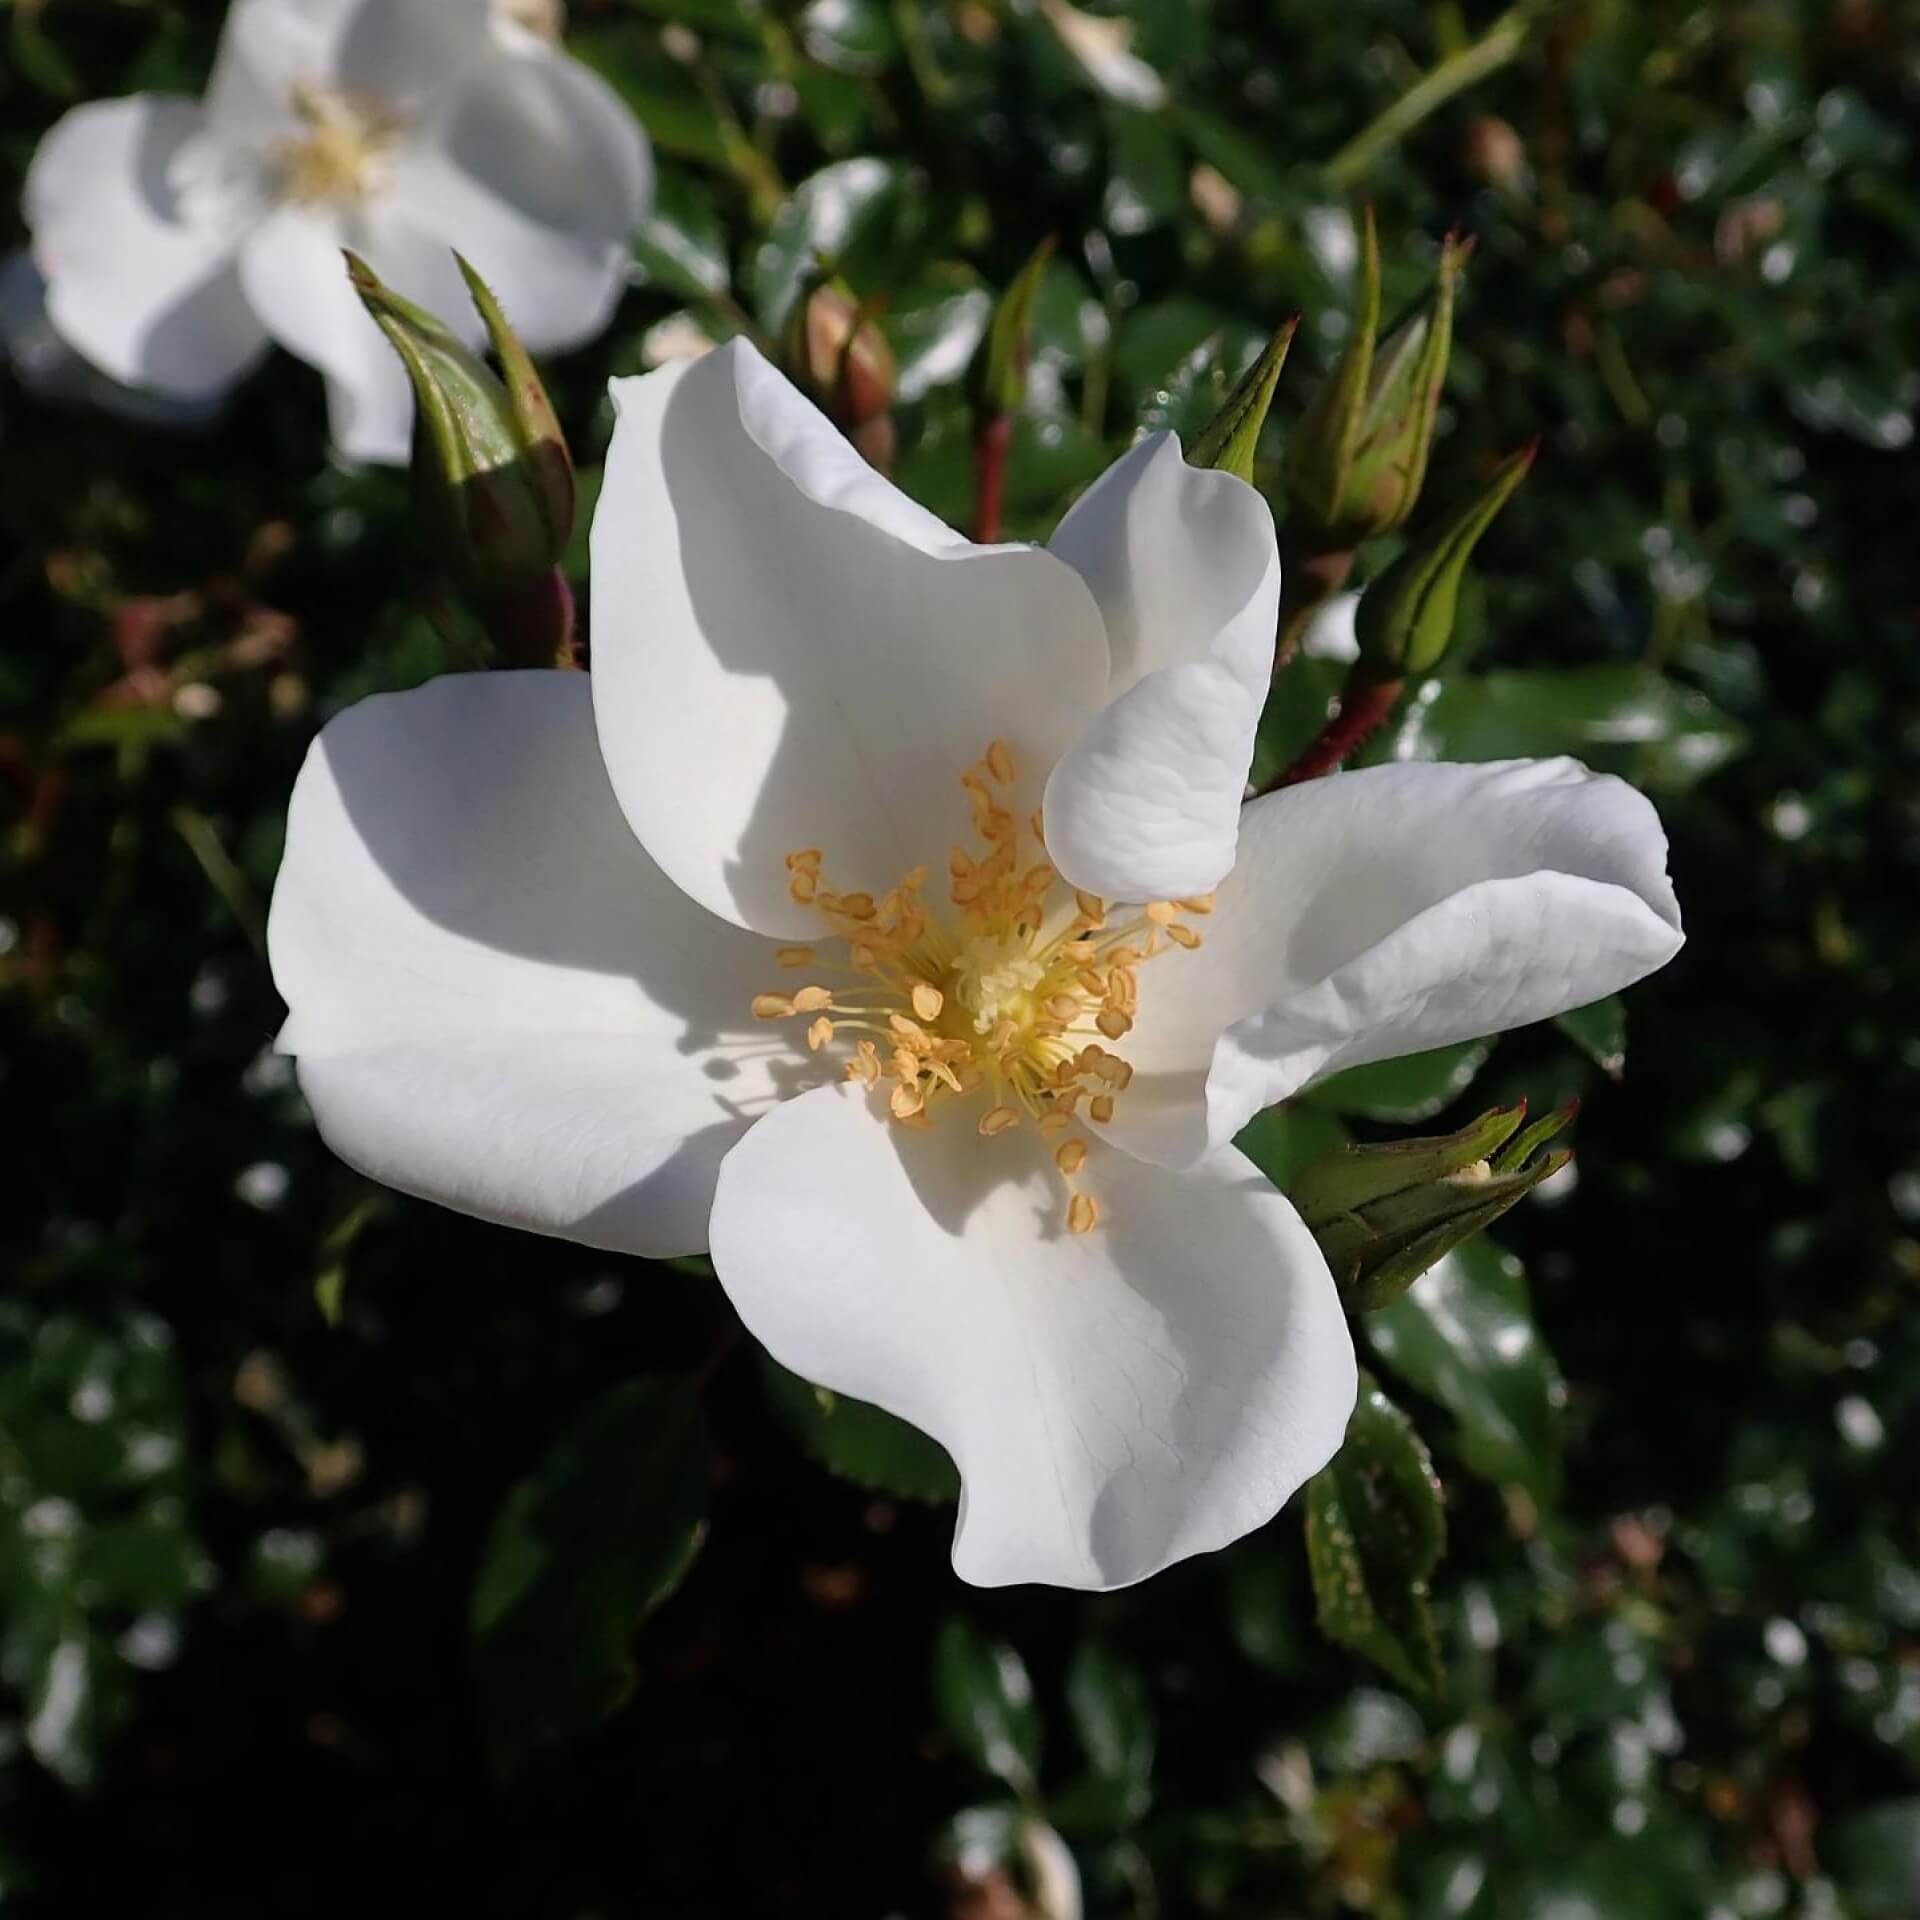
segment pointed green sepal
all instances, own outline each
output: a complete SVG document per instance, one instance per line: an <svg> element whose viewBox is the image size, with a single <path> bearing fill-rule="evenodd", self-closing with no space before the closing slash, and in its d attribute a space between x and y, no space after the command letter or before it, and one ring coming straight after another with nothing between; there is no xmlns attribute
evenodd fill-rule
<svg viewBox="0 0 1920 1920"><path fill-rule="evenodd" d="M550 581L571 535L576 503L572 463L544 388L492 295L463 260L459 263L504 372L503 380L443 320L387 287L362 258L346 253L353 289L406 367L416 404L412 470L419 509L449 569L478 600L491 604L539 594ZM559 641L537 664L551 666Z"/></svg>
<svg viewBox="0 0 1920 1920"><path fill-rule="evenodd" d="M1569 1151L1537 1152L1572 1122L1576 1106L1563 1107L1524 1129L1525 1105L1493 1110L1451 1135L1338 1148L1310 1165L1293 1184L1288 1194L1322 1249L1348 1307L1367 1313L1390 1303L1455 1247L1494 1221L1570 1161Z"/></svg>
<svg viewBox="0 0 1920 1920"><path fill-rule="evenodd" d="M1380 338L1381 273L1376 232L1370 210L1363 220L1360 296L1342 359L1314 399L1289 449L1287 480L1304 544L1313 552L1343 552L1404 524L1421 492L1450 353L1456 288L1473 246L1450 235L1443 244L1433 285L1404 318Z"/></svg>
<svg viewBox="0 0 1920 1920"><path fill-rule="evenodd" d="M1057 243L1051 235L1043 240L1002 294L986 334L974 358L969 384L976 417L988 418L1017 414L1025 400L1034 310L1040 288Z"/></svg>
<svg viewBox="0 0 1920 1920"><path fill-rule="evenodd" d="M1286 321L1242 377L1212 421L1196 437L1186 452L1187 462L1196 467L1226 471L1251 484L1253 480L1255 451L1298 323L1297 318Z"/></svg>
<svg viewBox="0 0 1920 1920"><path fill-rule="evenodd" d="M1355 623L1361 653L1356 670L1363 678L1398 680L1434 671L1444 657L1453 635L1460 586L1474 548L1529 471L1539 447L1536 441L1503 461L1477 495L1413 539L1404 554L1362 595Z"/></svg>

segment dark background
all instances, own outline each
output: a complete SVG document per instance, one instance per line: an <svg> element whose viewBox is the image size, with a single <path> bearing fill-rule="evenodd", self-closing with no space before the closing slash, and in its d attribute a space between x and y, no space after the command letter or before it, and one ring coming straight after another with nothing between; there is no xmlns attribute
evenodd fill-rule
<svg viewBox="0 0 1920 1920"><path fill-rule="evenodd" d="M657 144L661 200L613 329L551 374L583 471L605 448L605 377L641 368L648 329L684 309L712 334L777 322L833 203L855 209L840 263L902 355L901 483L963 525L969 510L964 360L992 297L1045 234L1059 235L1013 467L1011 532L1039 533L1140 422L1204 420L1219 375L1291 312L1305 315L1264 450L1271 463L1338 341L1356 207L1377 211L1391 308L1418 293L1449 227L1477 234L1428 500L1457 498L1495 453L1544 436L1535 473L1486 543L1426 750L1466 757L1569 750L1638 779L1666 819L1691 944L1620 1010L1329 1090L1271 1126L1263 1152L1580 1094L1578 1184L1520 1208L1483 1241L1446 1278L1465 1320L1411 1303L1380 1374L1424 1432L1447 1490L1448 1551L1433 1582L1448 1690L1429 1701L1316 1633L1296 1505L1235 1549L1110 1597L966 1590L946 1568L949 1510L880 1488L940 1481L932 1462L771 1380L710 1279L491 1230L366 1189L322 1150L268 1045L281 1013L257 945L292 777L312 732L346 701L449 665L402 476L330 468L318 378L279 356L204 430L166 432L0 390L0 1911L243 1917L436 1908L494 1916L1019 1914L1019 1821L1049 1821L1074 1847L1090 1915L1370 1913L1430 1920L1896 1920L1920 1911L1920 1333L1919 635L1916 624L1920 24L1892 0L1756 5L1139 4L1134 49L1168 79L1159 111L1105 101L1029 10L928 0L603 0L574 8L570 43L628 95ZM0 173L9 210L37 139L77 99L201 84L218 9L18 0L0 18ZM469 1618L501 1503L528 1474L560 1558L538 1631L474 1641ZM705 1546L635 1637L649 1579L593 1515L648 1512L656 1474L709 1489ZM693 1380L671 1461L569 1423L641 1375ZM1306 662L1271 717L1271 753L1309 727L1327 670Z"/></svg>

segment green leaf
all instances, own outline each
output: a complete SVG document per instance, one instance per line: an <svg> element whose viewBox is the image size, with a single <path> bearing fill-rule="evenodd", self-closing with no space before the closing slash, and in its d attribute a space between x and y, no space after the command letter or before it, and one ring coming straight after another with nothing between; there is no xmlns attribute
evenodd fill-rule
<svg viewBox="0 0 1920 1920"><path fill-rule="evenodd" d="M1841 1888L1856 1905L1863 1920L1907 1920L1920 1909L1920 1798L1887 1801L1841 1820L1822 1835L1821 1852Z"/></svg>
<svg viewBox="0 0 1920 1920"><path fill-rule="evenodd" d="M1235 1138L1234 1144L1283 1192L1289 1191L1300 1173L1329 1152L1347 1143L1351 1135L1342 1121L1331 1113L1294 1101L1263 1110Z"/></svg>
<svg viewBox="0 0 1920 1920"><path fill-rule="evenodd" d="M1616 995L1557 1016L1555 1023L1608 1077L1619 1078L1624 1069L1627 1033L1625 1007L1620 997Z"/></svg>
<svg viewBox="0 0 1920 1920"><path fill-rule="evenodd" d="M1329 1638L1375 1662L1400 1683L1422 1694L1439 1694L1444 1684L1430 1615L1428 1581L1444 1547L1445 1521L1442 1491L1426 1449L1406 1415L1364 1374L1343 1447L1331 1463L1307 1484L1306 1540L1320 1627Z"/></svg>
<svg viewBox="0 0 1920 1920"><path fill-rule="evenodd" d="M936 1710L949 1735L977 1766L1025 1797L1034 1791L1040 1754L1041 1723L1027 1671L1018 1654L1008 1645L988 1637L958 1615L942 1626L934 1650L933 1687Z"/></svg>
<svg viewBox="0 0 1920 1920"><path fill-rule="evenodd" d="M896 398L905 405L921 400L931 389L963 379L992 316L993 296L968 269L952 266L936 267L927 278L889 302L877 320L896 355Z"/></svg>
<svg viewBox="0 0 1920 1920"><path fill-rule="evenodd" d="M585 1730L624 1705L636 1681L632 1644L639 1625L675 1590L700 1548L706 1529L708 1446L697 1390L689 1380L645 1376L619 1386L592 1403L507 1497L486 1544L472 1603L471 1626L486 1729L501 1766L517 1767L545 1745Z"/></svg>
<svg viewBox="0 0 1920 1920"><path fill-rule="evenodd" d="M1150 1805L1155 1733L1150 1691L1140 1671L1098 1641L1084 1641L1075 1654L1067 1674L1065 1697L1076 1734L1088 1763L1089 1777L1050 1805L1053 1816L1067 1826L1126 1827L1143 1816Z"/></svg>
<svg viewBox="0 0 1920 1920"><path fill-rule="evenodd" d="M1495 1482L1518 1484L1543 1506L1557 1498L1560 1484L1564 1383L1533 1322L1523 1266L1513 1257L1482 1237L1455 1248L1399 1300L1368 1317L1365 1330L1377 1354L1401 1379L1447 1408L1458 1419L1461 1456L1472 1471Z"/></svg>
<svg viewBox="0 0 1920 1920"><path fill-rule="evenodd" d="M769 1401L812 1459L838 1476L868 1490L903 1498L939 1503L956 1501L960 1486L958 1472L941 1444L906 1422L870 1404L817 1387L766 1356L762 1373Z"/></svg>
<svg viewBox="0 0 1920 1920"><path fill-rule="evenodd" d="M777 329L802 287L818 272L823 259L846 271L848 255L870 231L883 225L904 184L904 170L892 163L871 156L830 164L804 181L778 210L752 261L749 281L754 307L765 325Z"/></svg>
<svg viewBox="0 0 1920 1920"><path fill-rule="evenodd" d="M1409 1123L1424 1121L1443 1111L1471 1085L1493 1050L1494 1039L1482 1039L1355 1068L1320 1083L1300 1097L1309 1105L1333 1113L1356 1115L1380 1122Z"/></svg>
<svg viewBox="0 0 1920 1920"><path fill-rule="evenodd" d="M632 242L633 257L642 281L679 299L702 302L727 289L730 276L725 233L712 195L676 172L662 172L652 209Z"/></svg>
<svg viewBox="0 0 1920 1920"><path fill-rule="evenodd" d="M1567 753L1652 788L1680 792L1716 771L1746 749L1746 731L1703 696L1642 665L1601 665L1573 668L1508 670L1446 681L1404 704L1399 718L1361 757L1366 764L1409 758L1472 762Z"/></svg>

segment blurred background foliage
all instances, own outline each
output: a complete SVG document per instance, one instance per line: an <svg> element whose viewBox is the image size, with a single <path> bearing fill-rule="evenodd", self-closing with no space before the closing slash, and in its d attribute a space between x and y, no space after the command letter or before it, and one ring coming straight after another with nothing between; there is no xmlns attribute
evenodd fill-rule
<svg viewBox="0 0 1920 1920"><path fill-rule="evenodd" d="M946 1568L953 1474L939 1450L760 1361L697 1261L656 1268L492 1230L369 1190L321 1149L271 1039L280 1013L258 945L294 768L329 712L451 664L402 476L328 467L318 380L280 356L214 421L168 433L0 389L0 1910L317 1917L353 1900L493 1915L1067 1915L1075 1872L1088 1915L1384 1915L1389 1920L1899 1920L1920 1911L1920 1097L1920 649L1913 418L1920 391L1920 14L1909 0L1577 0L1495 10L1443 0L1136 0L1130 66L1073 57L1071 13L998 0L578 0L569 43L628 97L657 145L661 192L614 329L549 375L589 483L610 426L603 384L702 333L775 337L818 252L829 253L898 354L897 477L962 526L972 510L966 371L1000 287L1053 234L1009 479L1008 532L1040 534L1141 422L1193 428L1279 321L1304 315L1261 456L1264 482L1344 328L1363 200L1380 220L1390 310L1422 287L1450 228L1477 235L1427 499L1458 498L1500 453L1541 435L1536 471L1483 546L1455 655L1374 750L1470 757L1569 750L1640 781L1662 806L1692 942L1629 1006L1333 1083L1251 1128L1247 1146L1282 1179L1326 1143L1580 1095L1579 1164L1367 1324L1376 1423L1417 1420L1446 1493L1428 1690L1404 1583L1353 1652L1317 1633L1299 1502L1240 1546L1110 1597L965 1590ZM0 218L46 126L80 98L201 85L219 9L164 0L12 0L0 13ZM1262 750L1276 766L1318 725L1338 669L1307 657L1281 683Z"/></svg>

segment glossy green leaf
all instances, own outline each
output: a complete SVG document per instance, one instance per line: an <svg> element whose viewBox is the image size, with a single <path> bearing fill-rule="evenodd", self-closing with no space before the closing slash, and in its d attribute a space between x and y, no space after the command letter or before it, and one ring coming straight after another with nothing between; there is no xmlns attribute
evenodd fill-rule
<svg viewBox="0 0 1920 1920"><path fill-rule="evenodd" d="M1296 1100L1263 1110L1235 1138L1234 1144L1283 1192L1288 1191L1300 1172L1331 1150L1345 1144L1351 1136L1344 1122L1334 1114Z"/></svg>
<svg viewBox="0 0 1920 1920"><path fill-rule="evenodd" d="M1401 1379L1447 1408L1457 1419L1460 1454L1471 1470L1491 1480L1518 1484L1544 1506L1558 1498L1565 1386L1533 1319L1524 1271L1516 1259L1482 1236L1455 1249L1398 1300L1367 1318L1367 1337L1382 1361Z"/></svg>
<svg viewBox="0 0 1920 1920"><path fill-rule="evenodd" d="M685 1380L645 1376L619 1386L592 1403L558 1439L532 1473L513 1488L499 1512L483 1552L471 1608L474 1657L486 1729L494 1755L505 1768L517 1766L551 1743L586 1730L625 1704L636 1680L634 1640L643 1622L677 1587L698 1552L706 1531L708 1447L696 1386Z"/></svg>
<svg viewBox="0 0 1920 1920"><path fill-rule="evenodd" d="M1041 1718L1025 1666L1011 1646L992 1638L962 1617L954 1616L942 1626L934 1646L933 1689L935 1708L950 1738L975 1765L1024 1797L1034 1790L1040 1758Z"/></svg>
<svg viewBox="0 0 1920 1920"><path fill-rule="evenodd" d="M1469 1088L1492 1053L1494 1040L1482 1039L1358 1067L1318 1083L1300 1097L1306 1104L1326 1111L1384 1122L1409 1124L1424 1121L1440 1113Z"/></svg>
<svg viewBox="0 0 1920 1920"><path fill-rule="evenodd" d="M1746 730L1701 695L1642 666L1595 666L1506 670L1434 684L1403 704L1399 718L1362 756L1366 764L1408 758L1473 762L1565 752L1657 790L1682 791L1722 768L1746 748Z"/></svg>
<svg viewBox="0 0 1920 1920"><path fill-rule="evenodd" d="M1555 1023L1609 1077L1618 1079L1624 1071L1626 1059L1627 1017L1623 1000L1616 995L1558 1016Z"/></svg>
<svg viewBox="0 0 1920 1920"><path fill-rule="evenodd" d="M1445 1513L1442 1492L1427 1452L1411 1422L1364 1373L1345 1442L1331 1464L1309 1481L1305 1495L1307 1549L1320 1627L1330 1639L1371 1660L1403 1685L1423 1694L1438 1694L1444 1685L1430 1611L1429 1581L1445 1545Z"/></svg>
<svg viewBox="0 0 1920 1920"><path fill-rule="evenodd" d="M780 208L752 257L748 280L755 312L768 328L778 328L803 285L827 262L860 285L851 255L874 230L885 226L908 177L900 166L871 156L830 164L805 180Z"/></svg>
<svg viewBox="0 0 1920 1920"><path fill-rule="evenodd" d="M678 299L701 302L726 289L730 278L726 238L713 196L677 172L665 171L658 182L654 202L632 243L636 270L642 281Z"/></svg>
<svg viewBox="0 0 1920 1920"><path fill-rule="evenodd" d="M960 1482L950 1457L939 1443L906 1422L867 1403L814 1386L768 1357L763 1361L763 1377L771 1403L811 1458L837 1475L867 1490L920 1501L947 1503L958 1498Z"/></svg>
<svg viewBox="0 0 1920 1920"><path fill-rule="evenodd" d="M1140 1670L1100 1642L1088 1640L1077 1649L1066 1675L1067 1708L1089 1772L1085 1781L1052 1804L1053 1816L1071 1829L1081 1823L1126 1826L1142 1817L1150 1804L1155 1742L1155 1720L1150 1690Z"/></svg>

